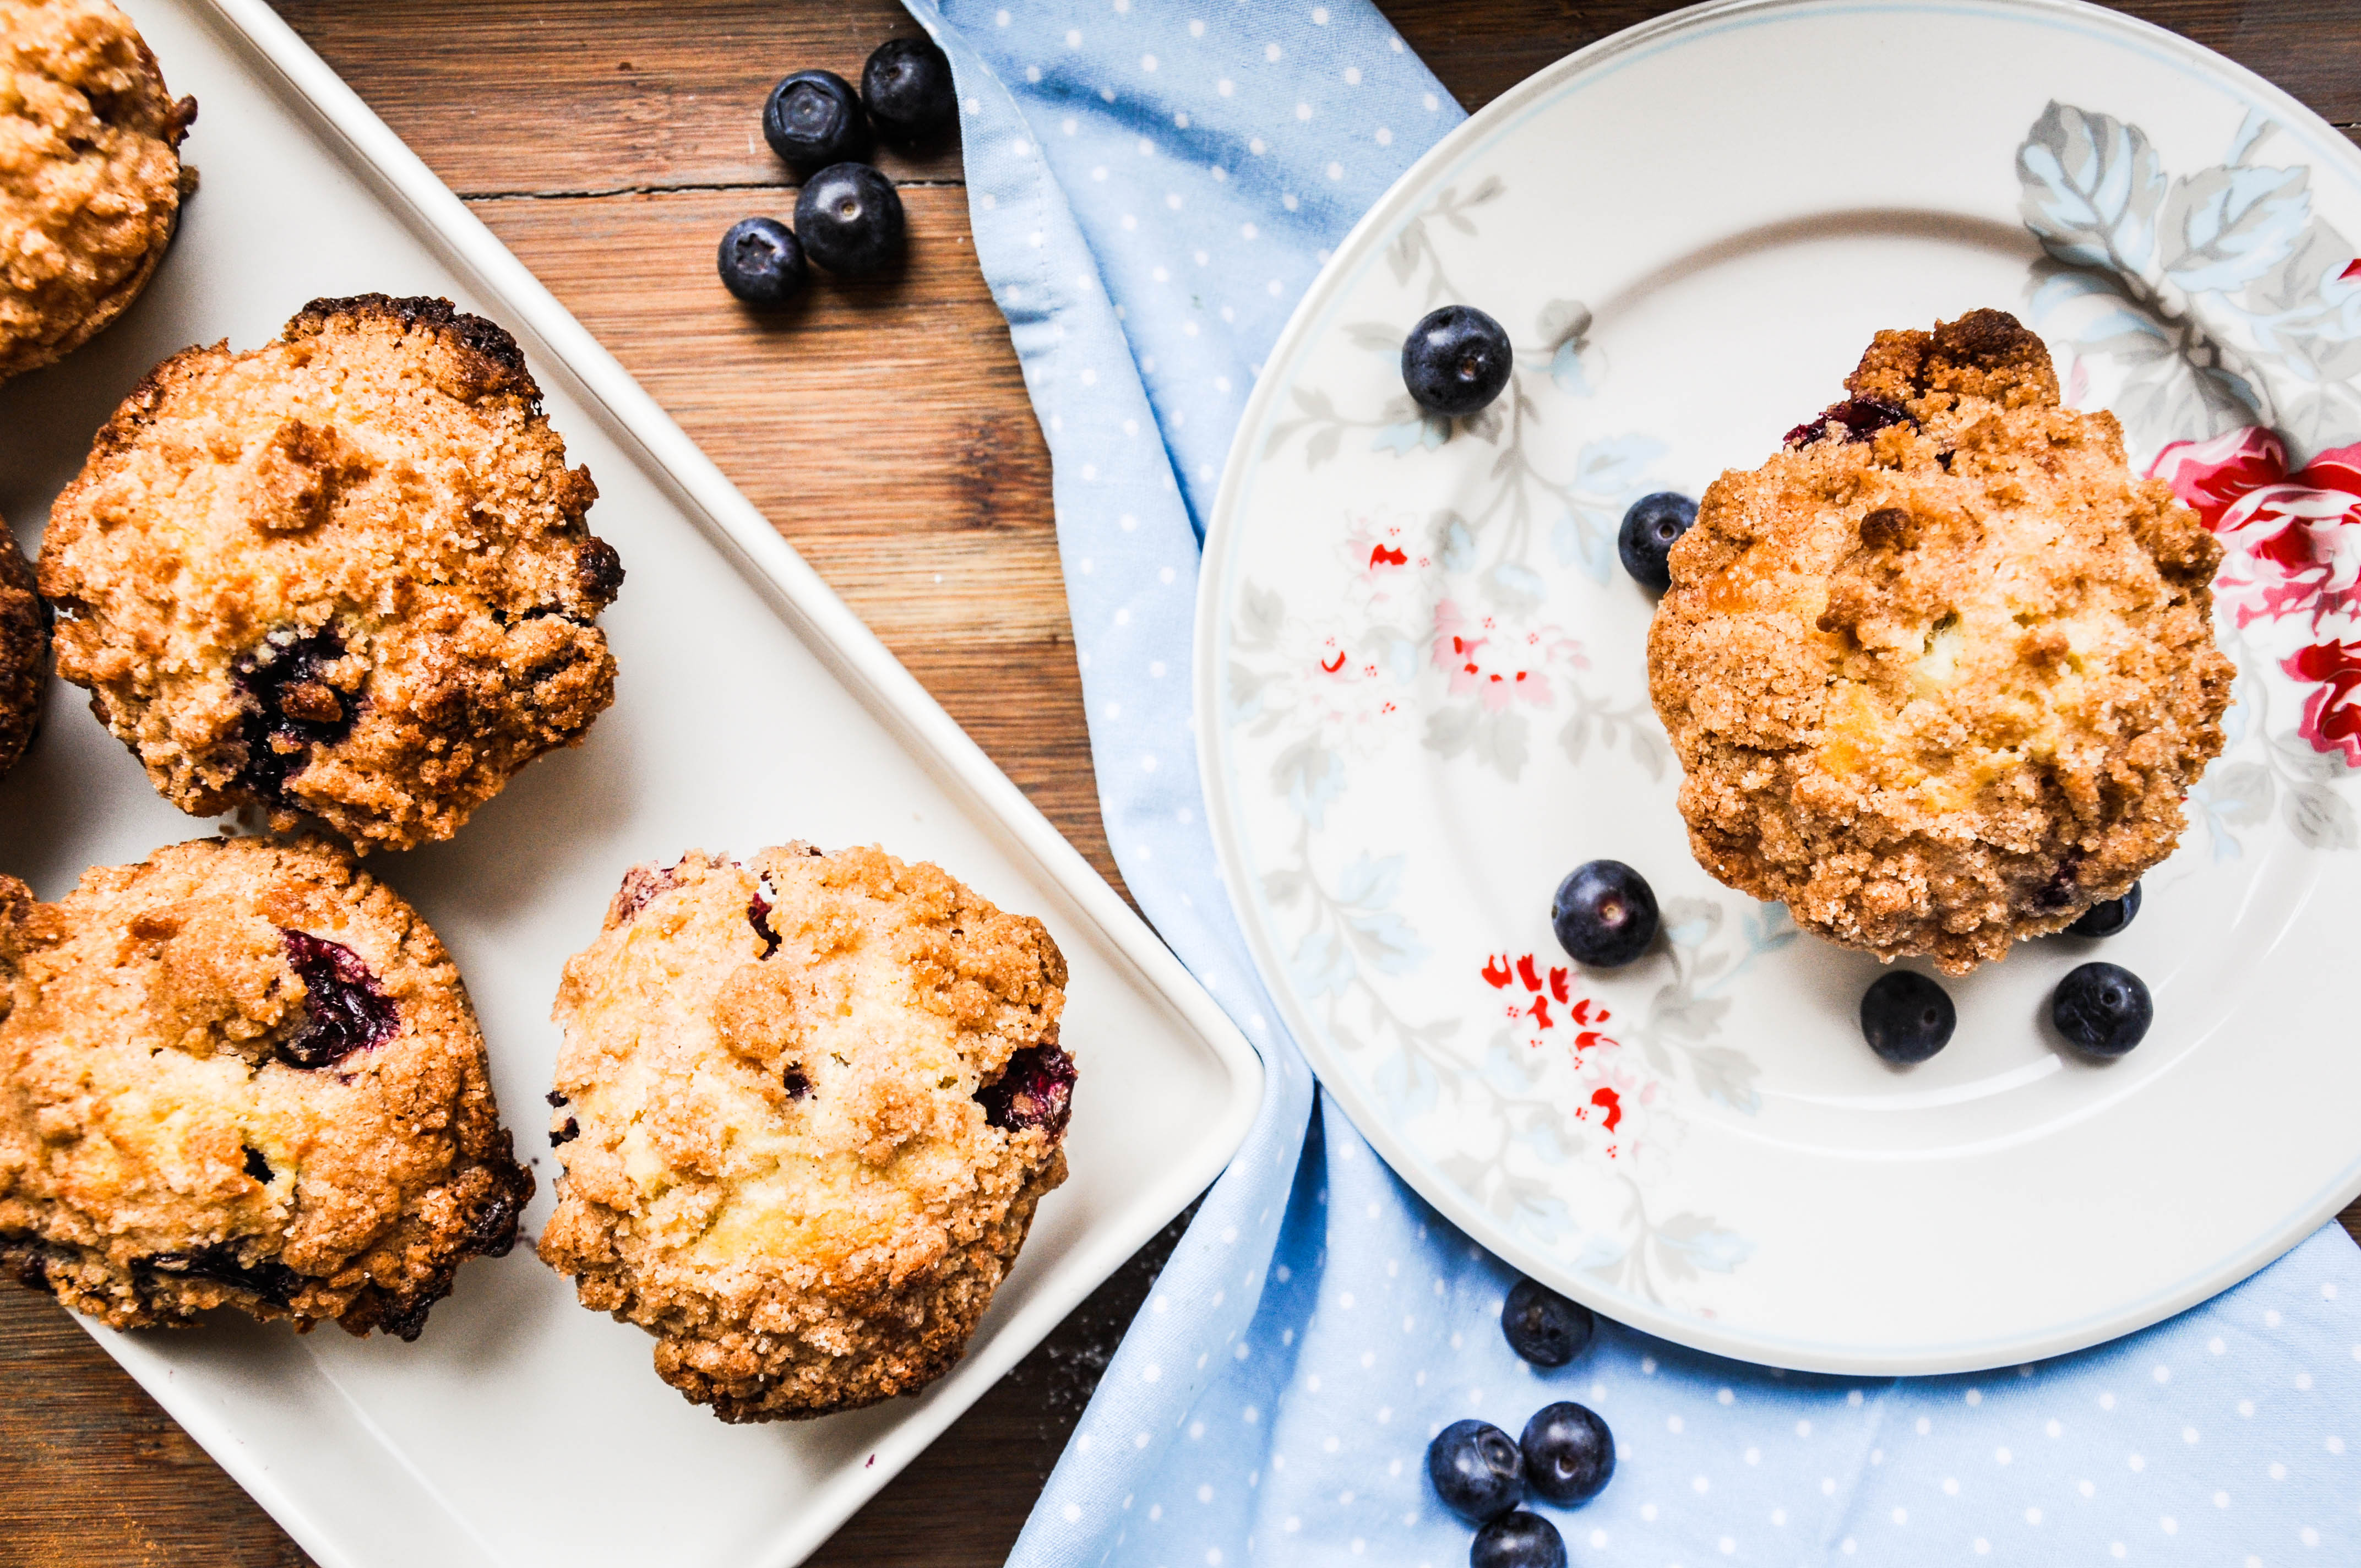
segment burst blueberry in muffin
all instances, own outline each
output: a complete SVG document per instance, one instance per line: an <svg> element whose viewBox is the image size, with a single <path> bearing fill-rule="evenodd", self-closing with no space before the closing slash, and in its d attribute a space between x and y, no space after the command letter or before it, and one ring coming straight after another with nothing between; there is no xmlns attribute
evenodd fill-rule
<svg viewBox="0 0 2361 1568"><path fill-rule="evenodd" d="M569 468L517 345L504 330L441 301L369 296L312 302L272 344L238 355L222 345L185 350L154 370L104 428L83 469L54 504L40 565L40 586L56 608L59 674L91 690L93 710L138 756L164 796L193 815L258 807L281 830L324 823L364 851L445 839L533 757L578 741L613 696L614 663L595 619L620 587L620 558L583 521L597 491L586 468Z"/></svg>
<svg viewBox="0 0 2361 1568"><path fill-rule="evenodd" d="M1785 905L1807 930L1883 956L1927 955L1950 974L2004 957L2016 939L2065 928L2093 905L2120 896L2170 851L2183 825L2182 795L2219 751L2234 666L2213 644L2211 582L2220 546L2162 482L2131 476L2114 417L2063 409L2047 347L2007 313L1981 310L1928 331L1880 332L1847 385L1850 397L1798 428L1763 466L1717 479L1669 558L1672 580L1649 634L1651 695L1686 770L1679 802L1698 861L1732 888Z"/></svg>
<svg viewBox="0 0 2361 1568"><path fill-rule="evenodd" d="M115 1327L185 1324L214 1306L414 1340L467 1257L506 1254L533 1185L498 1118L478 1026L449 954L414 910L335 846L237 839L192 841L159 850L140 864L93 869L57 904L38 904L23 883L0 876L0 1272Z"/></svg>
<svg viewBox="0 0 2361 1568"><path fill-rule="evenodd" d="M554 1014L564 1030L550 1137L565 1169L540 1255L576 1281L580 1301L655 1334L654 1366L664 1379L730 1422L814 1417L919 1390L952 1366L1024 1241L1038 1201L1061 1182L1075 1068L1058 1040L1066 963L1039 921L1002 912L940 870L866 849L830 854L792 844L738 862L694 851L671 868L638 867L625 876L597 940L567 963Z"/></svg>

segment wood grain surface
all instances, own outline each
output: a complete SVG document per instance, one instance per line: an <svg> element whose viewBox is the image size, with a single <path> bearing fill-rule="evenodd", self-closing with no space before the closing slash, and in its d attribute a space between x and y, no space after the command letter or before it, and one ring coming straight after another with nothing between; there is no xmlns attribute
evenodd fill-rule
<svg viewBox="0 0 2361 1568"><path fill-rule="evenodd" d="M851 76L877 41L914 27L888 0L278 0L280 11L644 384L1104 874L1115 877L1099 822L1051 519L1049 461L1003 327L972 260L956 148L883 164L903 185L915 235L909 269L889 283L823 289L785 320L761 321L735 306L713 277L713 246L731 220L790 210L794 191L756 132L762 97L785 71L818 64ZM0 1294L0 1563L99 1568L290 1568L309 1561L67 1317L44 1298ZM816 1563L960 1568L1001 1561L1116 1341L1179 1231L1177 1225L1131 1263L824 1548ZM1383 8L1450 89L1471 109L1567 51L1671 7L1643 0L1393 0ZM2354 0L2146 0L2122 8L2187 34L2278 82L2361 141L2361 4ZM2343 1217L2361 1235L2361 1204Z"/></svg>

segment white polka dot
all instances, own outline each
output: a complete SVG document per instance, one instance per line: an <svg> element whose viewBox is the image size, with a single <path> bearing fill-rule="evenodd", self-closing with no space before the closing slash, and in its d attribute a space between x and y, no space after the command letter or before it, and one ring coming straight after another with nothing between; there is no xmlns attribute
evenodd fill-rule
<svg viewBox="0 0 2361 1568"><path fill-rule="evenodd" d="M1727 1536L1721 1536L1717 1542L1719 1552L1724 1554L1734 1554L1736 1548L1736 1542L1733 1537Z"/></svg>
<svg viewBox="0 0 2361 1568"><path fill-rule="evenodd" d="M2312 1387L2312 1379L2311 1374L2306 1372L2298 1374L2294 1379L2294 1387L2301 1391L2310 1391Z"/></svg>
<svg viewBox="0 0 2361 1568"><path fill-rule="evenodd" d="M1931 1431L1931 1422L1927 1418L1919 1417L1915 1423L1915 1431L1919 1435L1925 1436Z"/></svg>
<svg viewBox="0 0 2361 1568"><path fill-rule="evenodd" d="M1836 1483L1833 1477L1824 1477L1820 1485L1820 1490L1824 1496L1832 1496L1836 1488Z"/></svg>
<svg viewBox="0 0 2361 1568"><path fill-rule="evenodd" d="M1309 121L1312 116L1312 108L1308 103L1299 102L1295 108L1295 117L1299 122Z"/></svg>
<svg viewBox="0 0 2361 1568"><path fill-rule="evenodd" d="M2056 1439L2061 1436L2063 1431L2062 1423L2052 1418L2046 1422L2044 1431L2047 1436Z"/></svg>
<svg viewBox="0 0 2361 1568"><path fill-rule="evenodd" d="M1268 151L1267 144L1258 137L1250 139L1248 146L1251 153L1259 157Z"/></svg>
<svg viewBox="0 0 2361 1568"><path fill-rule="evenodd" d="M1160 1366L1151 1362L1142 1370L1141 1380L1150 1384L1159 1381L1161 1375Z"/></svg>
<svg viewBox="0 0 2361 1568"><path fill-rule="evenodd" d="M2330 1435L2324 1441L2324 1445L2328 1453L2334 1455L2341 1455L2345 1453L2345 1447L2344 1439L2337 1435Z"/></svg>
<svg viewBox="0 0 2361 1568"><path fill-rule="evenodd" d="M2026 1522L2029 1525L2039 1525L2042 1520L2042 1511L2037 1508L2027 1508L2025 1512Z"/></svg>
<svg viewBox="0 0 2361 1568"><path fill-rule="evenodd" d="M1651 1502L1642 1505L1640 1513L1643 1521L1653 1522L1658 1516L1658 1508L1654 1503Z"/></svg>
<svg viewBox="0 0 2361 1568"><path fill-rule="evenodd" d="M2136 1453L2127 1457L2128 1467L2136 1473L2143 1471L2146 1465L2145 1456Z"/></svg>
<svg viewBox="0 0 2361 1568"><path fill-rule="evenodd" d="M2218 1335L2209 1339L2206 1347L2209 1353L2217 1356L2224 1354L2227 1348L2224 1341Z"/></svg>
<svg viewBox="0 0 2361 1568"><path fill-rule="evenodd" d="M2152 1376L2155 1382L2160 1385L2169 1382L2171 1375L2169 1366L2159 1363L2152 1371Z"/></svg>
<svg viewBox="0 0 2361 1568"><path fill-rule="evenodd" d="M2235 1408L2239 1415L2244 1418L2252 1418L2257 1410L2254 1401L2250 1399L2242 1399Z"/></svg>
<svg viewBox="0 0 2361 1568"><path fill-rule="evenodd" d="M1276 43L1269 43L1265 46L1264 55L1267 61L1275 63L1282 58L1282 49Z"/></svg>
<svg viewBox="0 0 2361 1568"><path fill-rule="evenodd" d="M2281 1325L2281 1314L2275 1309L2267 1310L2264 1314L2264 1322L2267 1327L2276 1328Z"/></svg>
<svg viewBox="0 0 2361 1568"><path fill-rule="evenodd" d="M1312 19L1316 26L1326 26L1329 20L1329 12L1325 6L1315 6L1311 13Z"/></svg>
<svg viewBox="0 0 2361 1568"><path fill-rule="evenodd" d="M1386 147L1392 145L1393 135L1389 127L1379 126L1374 134L1374 138L1378 146Z"/></svg>
<svg viewBox="0 0 2361 1568"><path fill-rule="evenodd" d="M2115 1404L2115 1398L2112 1392L2103 1392L2099 1398L2098 1402L2101 1409L2112 1411Z"/></svg>
<svg viewBox="0 0 2361 1568"><path fill-rule="evenodd" d="M1069 1503L1062 1508L1062 1515L1066 1521L1070 1523L1078 1522L1082 1516L1082 1510L1078 1505Z"/></svg>
<svg viewBox="0 0 2361 1568"><path fill-rule="evenodd" d="M1952 1496L1958 1495L1959 1489L1959 1483L1955 1477L1947 1477L1941 1485L1946 1495Z"/></svg>
<svg viewBox="0 0 2361 1568"><path fill-rule="evenodd" d="M1857 1409L1861 1407L1863 1403L1863 1393L1857 1388L1848 1392L1847 1402L1849 1407Z"/></svg>
<svg viewBox="0 0 2361 1568"><path fill-rule="evenodd" d="M2200 1441L2200 1432L2193 1427L2184 1426L2181 1435L2185 1443L2195 1444Z"/></svg>
<svg viewBox="0 0 2361 1568"><path fill-rule="evenodd" d="M2217 1508L2226 1509L2230 1505L2231 1499L2227 1491L2218 1490L2213 1493L2212 1500Z"/></svg>
<svg viewBox="0 0 2361 1568"><path fill-rule="evenodd" d="M1589 1534L1588 1544L1595 1550L1604 1550L1608 1543L1609 1539L1606 1530L1595 1528Z"/></svg>
<svg viewBox="0 0 2361 1568"><path fill-rule="evenodd" d="M1981 1390L1976 1388L1970 1388L1965 1392L1964 1398L1965 1403L1971 1407L1979 1406L1982 1402L1982 1397Z"/></svg>
<svg viewBox="0 0 2361 1568"><path fill-rule="evenodd" d="M1343 73L1344 80L1349 85L1359 85L1362 81L1362 74L1358 67L1346 67Z"/></svg>
<svg viewBox="0 0 2361 1568"><path fill-rule="evenodd" d="M1140 64L1141 70L1146 72L1153 72L1158 70L1159 63L1157 58L1153 53L1142 55Z"/></svg>
<svg viewBox="0 0 2361 1568"><path fill-rule="evenodd" d="M1676 1414L1668 1417L1666 1422L1667 1431L1677 1434L1684 1431L1684 1425L1682 1418Z"/></svg>
<svg viewBox="0 0 2361 1568"><path fill-rule="evenodd" d="M2169 1535L2177 1533L2179 1527L2177 1519L2171 1516L2164 1516L2159 1520L2159 1525L2164 1533Z"/></svg>
<svg viewBox="0 0 2361 1568"><path fill-rule="evenodd" d="M1003 27L1009 27L1011 20L1011 15L1009 11L1004 8L997 11L994 18L996 26Z"/></svg>
<svg viewBox="0 0 2361 1568"><path fill-rule="evenodd" d="M2299 1533L2299 1538L2306 1547L2316 1547L2319 1541L2319 1534L2316 1529L2305 1526Z"/></svg>
<svg viewBox="0 0 2361 1568"><path fill-rule="evenodd" d="M1144 1431L1136 1434L1135 1441L1136 1448L1144 1449L1149 1445L1150 1440L1149 1434Z"/></svg>
<svg viewBox="0 0 2361 1568"><path fill-rule="evenodd" d="M1795 1434L1799 1437L1808 1437L1812 1431L1812 1423L1807 1420L1799 1420L1795 1426Z"/></svg>
<svg viewBox="0 0 2361 1568"><path fill-rule="evenodd" d="M1080 46L1082 42L1082 33L1077 29L1070 29L1065 36L1065 41L1068 47L1071 48Z"/></svg>
<svg viewBox="0 0 2361 1568"><path fill-rule="evenodd" d="M1652 1376L1657 1371L1657 1364L1653 1356L1643 1356L1640 1365L1642 1374ZM1455 1344L1457 1337L1455 1336Z"/></svg>
<svg viewBox="0 0 2361 1568"><path fill-rule="evenodd" d="M1095 385L1097 378L1097 374L1094 368L1086 367L1081 372L1080 378L1082 384L1086 386Z"/></svg>
<svg viewBox="0 0 2361 1568"><path fill-rule="evenodd" d="M1231 79L1224 78L1217 82L1215 90L1218 95L1224 97L1232 96L1235 92L1235 83Z"/></svg>
<svg viewBox="0 0 2361 1568"><path fill-rule="evenodd" d="M1025 74L1027 82L1038 83L1041 79L1042 73L1038 65L1028 65L1026 69Z"/></svg>
<svg viewBox="0 0 2361 1568"><path fill-rule="evenodd" d="M1981 1555L1990 1554L1990 1542L1986 1538L1977 1537L1972 1543L1972 1549L1976 1554Z"/></svg>
<svg viewBox="0 0 2361 1568"><path fill-rule="evenodd" d="M2095 1495L2095 1484L2086 1477L2078 1483L2077 1489L2082 1497L2087 1498Z"/></svg>
<svg viewBox="0 0 2361 1568"><path fill-rule="evenodd" d="M1997 1464L2005 1465L2011 1463L2013 1458L2011 1450L2004 1446L1994 1449L1994 1460Z"/></svg>

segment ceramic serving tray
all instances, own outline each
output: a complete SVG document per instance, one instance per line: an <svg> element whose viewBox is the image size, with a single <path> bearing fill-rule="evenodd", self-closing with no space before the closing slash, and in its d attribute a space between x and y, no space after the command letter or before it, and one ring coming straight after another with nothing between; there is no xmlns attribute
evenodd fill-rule
<svg viewBox="0 0 2361 1568"><path fill-rule="evenodd" d="M1195 676L1206 785L1229 887L1269 986L1327 1087L1404 1179L1488 1247L1613 1317L1686 1343L1771 1364L1857 1374L1932 1373L2026 1361L2122 1334L2203 1299L2275 1257L2361 1190L2361 1051L2346 989L2361 923L2361 151L2280 91L2181 38L2096 7L2049 0L1743 0L1680 12L1568 58L1477 114L1417 164L1345 242L1291 320L1247 408L1209 532ZM2050 938L1950 984L1960 1025L1947 1050L1916 1070L1889 1069L1863 1047L1855 1009L1878 963L1812 938L1697 867L1675 806L1680 773L1648 700L1643 642L1653 602L1618 565L1614 534L1631 500L1758 465L1839 389L1872 334L1988 306L2013 311L2048 339L2070 403L2118 413L2136 467L2175 475L2226 544L2215 628L2239 669L2226 751L2191 791L2179 852L2147 877L2145 911L2103 950L2153 988L2158 1022L2135 1054L2108 1066L2073 1056L2046 1023L2049 991L2100 945ZM1408 326L1443 302L1474 303L1505 323L1518 359L1510 392L1470 420L1422 419L1404 395L1397 358ZM1664 939L1628 970L1584 972L1557 948L1547 914L1558 879L1598 856L1636 865L1663 900Z"/></svg>
<svg viewBox="0 0 2361 1568"><path fill-rule="evenodd" d="M523 1229L535 1234L551 1201L542 1104L558 1037L547 1019L563 959L590 940L622 870L693 846L744 851L797 838L938 861L1004 906L1041 916L1072 967L1063 1037L1081 1067L1063 1187L1042 1203L1029 1241L958 1368L919 1397L815 1422L729 1428L655 1378L647 1334L577 1307L571 1287L521 1246L506 1259L469 1262L416 1344L253 1324L231 1313L195 1330L95 1336L317 1561L331 1565L783 1565L800 1560L1213 1179L1240 1139L1260 1092L1257 1058L1170 955L603 350L289 29L255 0L131 0L130 9L176 91L197 96L203 114L184 152L203 181L153 287L122 321L65 363L0 388L0 503L26 546L114 405L166 354L194 342L263 343L309 298L368 291L446 296L510 327L545 391L548 417L600 487L591 525L620 550L630 576L604 625L620 665L619 698L580 747L536 762L449 843L368 863L419 907L456 956L488 1036L498 1098L541 1187ZM55 898L92 863L118 863L211 829L164 805L73 690L51 691L42 737L0 792L0 864Z"/></svg>

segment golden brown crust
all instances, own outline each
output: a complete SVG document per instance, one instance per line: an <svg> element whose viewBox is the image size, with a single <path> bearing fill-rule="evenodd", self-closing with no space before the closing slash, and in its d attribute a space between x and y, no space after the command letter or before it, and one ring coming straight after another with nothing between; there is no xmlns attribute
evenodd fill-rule
<svg viewBox="0 0 2361 1568"><path fill-rule="evenodd" d="M38 729L49 672L49 626L48 607L37 592L33 569L18 547L4 519L0 519L0 776L4 776L23 755Z"/></svg>
<svg viewBox="0 0 2361 1568"><path fill-rule="evenodd" d="M0 380L61 358L115 320L143 290L171 238L187 177L176 151L197 111L194 99L171 99L151 52L126 17L106 0L0 0Z"/></svg>
<svg viewBox="0 0 2361 1568"><path fill-rule="evenodd" d="M313 816L366 850L446 839L522 765L551 748L577 743L613 696L614 662L594 620L620 587L620 560L583 521L597 491L586 469L569 467L512 337L444 301L368 296L312 302L275 342L246 354L191 347L159 365L120 406L51 512L40 577L61 619L56 635L60 674L92 690L92 708L136 752L166 798L195 815L258 806L282 831Z"/></svg>
<svg viewBox="0 0 2361 1568"><path fill-rule="evenodd" d="M694 851L672 868L637 867L624 877L597 942L567 963L554 1014L565 1030L551 1137L566 1168L540 1255L577 1281L580 1301L656 1334L655 1368L665 1380L730 1422L814 1417L916 1391L953 1365L1024 1239L1038 1200L1064 1179L1062 1139L1073 1071L1058 1042L1066 965L1040 922L1003 913L937 868L861 849L830 855L796 844L757 854L751 868Z"/></svg>
<svg viewBox="0 0 2361 1568"><path fill-rule="evenodd" d="M1731 887L1787 906L1806 929L1886 958L1927 954L1952 974L2004 956L2014 940L2062 928L2094 903L2118 896L2171 850L2183 823L2181 795L2218 751L2234 667L2213 645L2210 582L2220 547L2162 482L2130 477L2114 418L2061 409L2047 349L2009 315L1986 310L1926 332L1880 332L1847 386L1854 399L1791 435L1789 447L1752 472L1727 472L1706 491L1696 526L1677 543L1648 643L1652 695L1686 771L1679 801L1698 861Z"/></svg>
<svg viewBox="0 0 2361 1568"><path fill-rule="evenodd" d="M271 1317L415 1338L466 1257L506 1254L533 1180L515 1161L489 1086L483 1042L456 967L426 923L337 847L242 839L192 841L160 850L138 865L94 869L59 904L41 905L15 879L0 878L0 1270L115 1327L181 1324L221 1304Z"/></svg>

